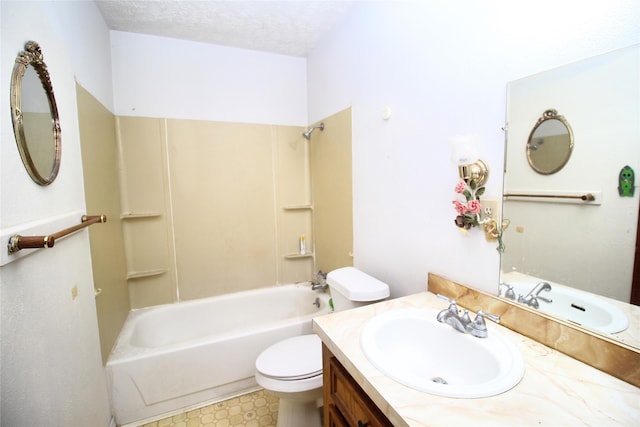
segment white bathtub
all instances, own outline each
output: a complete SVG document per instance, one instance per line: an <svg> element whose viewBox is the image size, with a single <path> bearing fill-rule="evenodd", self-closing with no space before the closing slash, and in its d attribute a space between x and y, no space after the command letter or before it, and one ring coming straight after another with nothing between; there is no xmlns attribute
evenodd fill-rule
<svg viewBox="0 0 640 427"><path fill-rule="evenodd" d="M262 351L273 343L289 337L312 333L311 318L329 312L329 294L312 291L309 285L283 285L174 304L166 305L131 311L106 366L107 373L110 383L113 411L118 425L127 424L204 403L216 401L258 388L254 378L255 360ZM318 297L319 307L314 303Z"/></svg>

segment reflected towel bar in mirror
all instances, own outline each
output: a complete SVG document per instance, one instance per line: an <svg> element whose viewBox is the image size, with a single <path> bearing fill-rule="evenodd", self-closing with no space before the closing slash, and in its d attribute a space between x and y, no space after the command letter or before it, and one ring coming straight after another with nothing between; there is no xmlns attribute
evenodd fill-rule
<svg viewBox="0 0 640 427"><path fill-rule="evenodd" d="M46 248L50 248L54 246L56 240L95 223L105 223L107 219L106 215L99 215L91 216L83 215L80 224L73 226L47 236L27 236L15 235L10 238L8 244L8 253L11 254L15 253L23 249Z"/></svg>
<svg viewBox="0 0 640 427"><path fill-rule="evenodd" d="M555 199L567 199L580 200L586 202L592 202L596 201L596 197L592 193L588 193L580 195L571 195L549 194L524 194L506 193L502 196L505 198L532 198Z"/></svg>

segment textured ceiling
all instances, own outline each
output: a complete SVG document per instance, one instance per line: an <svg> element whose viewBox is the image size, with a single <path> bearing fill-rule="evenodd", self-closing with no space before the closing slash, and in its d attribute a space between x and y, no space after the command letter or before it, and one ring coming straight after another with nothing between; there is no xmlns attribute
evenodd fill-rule
<svg viewBox="0 0 640 427"><path fill-rule="evenodd" d="M110 29L114 30L169 37L247 49L271 52L293 56L306 56L319 40L346 12L353 0L342 1L322 0L309 1L301 0L272 1L266 0L251 1L239 0L232 1L202 0L97 0L95 2Z"/></svg>

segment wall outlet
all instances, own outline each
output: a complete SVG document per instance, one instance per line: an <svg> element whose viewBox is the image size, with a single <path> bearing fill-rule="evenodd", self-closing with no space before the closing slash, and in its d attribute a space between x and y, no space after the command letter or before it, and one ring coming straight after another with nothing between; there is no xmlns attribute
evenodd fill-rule
<svg viewBox="0 0 640 427"><path fill-rule="evenodd" d="M498 222L499 218L499 201L496 199L486 199L481 201L483 207L481 215L481 219L482 221L486 220L490 218ZM487 242L493 242L497 239L487 232L485 232L485 237Z"/></svg>
<svg viewBox="0 0 640 427"><path fill-rule="evenodd" d="M489 218L493 218L497 221L498 220L499 206L499 201L496 199L487 199L481 201L483 207L481 215L482 220Z"/></svg>

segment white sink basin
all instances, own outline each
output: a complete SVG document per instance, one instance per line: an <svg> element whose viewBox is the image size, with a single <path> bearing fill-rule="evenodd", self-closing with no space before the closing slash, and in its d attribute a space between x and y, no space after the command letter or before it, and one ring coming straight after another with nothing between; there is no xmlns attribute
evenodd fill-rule
<svg viewBox="0 0 640 427"><path fill-rule="evenodd" d="M489 325L489 338L478 338L455 330L450 326L436 320L437 310L399 309L380 314L368 321L363 330L361 341L362 348L369 361L382 373L400 383L417 390L441 396L460 398L475 398L486 397L502 393L514 387L524 375L524 363L521 355L512 343L507 340Z"/></svg>
<svg viewBox="0 0 640 427"><path fill-rule="evenodd" d="M559 318L567 320L573 323L605 333L614 334L628 329L629 323L627 316L618 308L601 298L590 293L559 285L551 284L551 290L541 292L540 296L552 300L551 304L538 298L539 305L538 309ZM514 288L516 296L521 295L525 296L536 284L528 282L506 282Z"/></svg>

